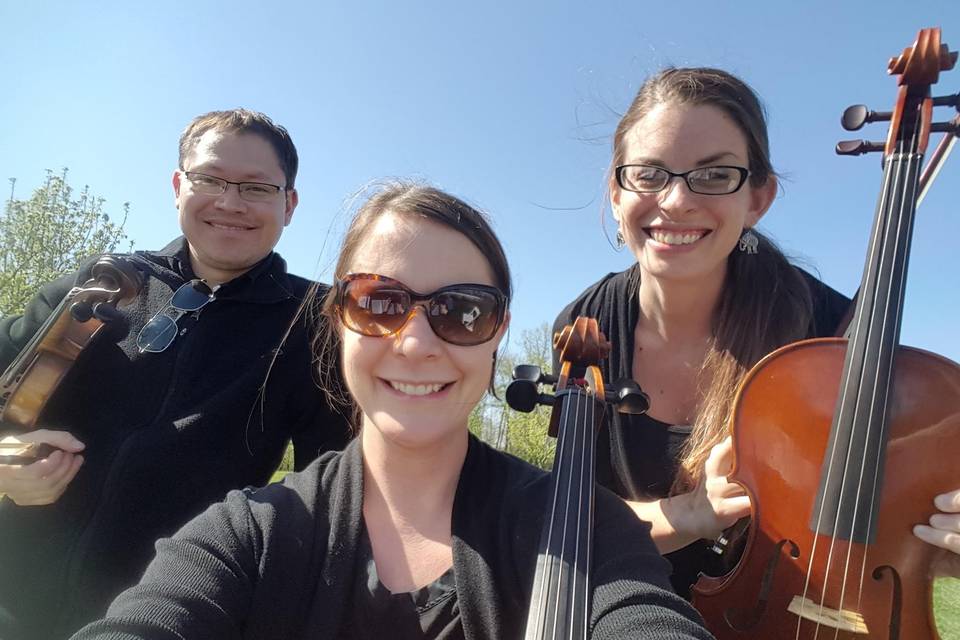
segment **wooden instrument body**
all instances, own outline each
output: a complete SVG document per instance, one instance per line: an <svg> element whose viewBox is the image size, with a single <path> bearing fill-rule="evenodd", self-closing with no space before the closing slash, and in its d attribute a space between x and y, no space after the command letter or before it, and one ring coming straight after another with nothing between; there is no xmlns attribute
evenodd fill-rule
<svg viewBox="0 0 960 640"><path fill-rule="evenodd" d="M830 338L792 343L769 355L748 374L739 392L733 429L736 462L730 478L746 487L755 510L742 561L728 576L702 579L694 586L694 602L719 640L750 638L888 638L917 639L938 638L931 612L931 565L940 551L912 535L912 524L926 523L935 510L932 497L960 485L960 366L938 355L901 346L896 353L885 467L875 541L868 545L845 541L844 536L815 535L810 524L816 519L815 496L825 458L847 347L846 339Z"/></svg>

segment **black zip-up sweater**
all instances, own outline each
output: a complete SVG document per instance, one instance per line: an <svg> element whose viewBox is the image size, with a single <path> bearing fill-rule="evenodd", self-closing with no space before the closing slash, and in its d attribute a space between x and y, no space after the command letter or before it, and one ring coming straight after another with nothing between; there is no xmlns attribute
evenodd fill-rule
<svg viewBox="0 0 960 640"><path fill-rule="evenodd" d="M139 353L135 337L144 323L167 304L178 286L193 278L185 241L181 237L159 252L138 252L128 257L143 274L144 285L138 297L124 309L126 321L112 327L83 352L42 415L41 425L70 431L86 444L84 466L55 505L20 507L7 498L0 500L0 638L6 640L62 638L101 614L118 591L135 583L153 555L153 541L173 532L231 489L267 483L289 440L293 439L298 469L326 450L344 445L347 422L329 408L313 380L307 328L298 321L280 350L267 377L268 368L309 286L309 281L287 274L284 261L273 252L246 274L224 284L198 316L180 318L181 333L164 353ZM72 287L88 279L90 263L76 273L44 286L22 316L0 320L0 368L7 366Z"/></svg>
<svg viewBox="0 0 960 640"><path fill-rule="evenodd" d="M212 506L173 537L157 543L157 555L140 584L122 594L111 606L106 618L85 628L72 640L178 640L299 639L334 640L341 637L350 612L362 522L363 466L361 442L355 439L343 452L324 455L302 473L289 475L284 482L255 491L231 492L226 501ZM455 495L451 522L453 565L463 636L468 640L512 640L522 638L536 563L539 537L550 487L547 473L471 437ZM666 564L649 537L649 526L639 521L625 503L601 487L596 495L591 583L593 590L590 624L593 640L710 640L692 607L669 590ZM366 635L388 639L400 635L394 620L370 619Z"/></svg>

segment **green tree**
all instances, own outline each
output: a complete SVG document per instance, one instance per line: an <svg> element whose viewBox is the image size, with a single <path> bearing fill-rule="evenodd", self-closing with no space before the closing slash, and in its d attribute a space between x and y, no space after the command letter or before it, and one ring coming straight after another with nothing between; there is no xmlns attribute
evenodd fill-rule
<svg viewBox="0 0 960 640"><path fill-rule="evenodd" d="M550 328L546 323L539 327L523 331L520 336L519 352L508 351L498 359L495 377L496 398L487 395L470 416L470 430L484 440L541 468L551 469L554 457L555 440L547 435L550 413L550 408L541 406L530 413L522 413L509 408L504 401L506 387L512 379L512 372L517 364L529 364L538 366L545 372L551 372L552 342Z"/></svg>
<svg viewBox="0 0 960 640"><path fill-rule="evenodd" d="M129 203L122 204L122 218L114 223L103 209L105 200L91 193L86 185L76 198L67 181L67 168L58 175L48 170L44 185L34 191L30 199L20 200L14 198L15 179L11 177L11 192L0 220L0 317L21 312L28 301L42 285L77 268L81 261L90 256L114 251L127 237L123 231L129 211Z"/></svg>

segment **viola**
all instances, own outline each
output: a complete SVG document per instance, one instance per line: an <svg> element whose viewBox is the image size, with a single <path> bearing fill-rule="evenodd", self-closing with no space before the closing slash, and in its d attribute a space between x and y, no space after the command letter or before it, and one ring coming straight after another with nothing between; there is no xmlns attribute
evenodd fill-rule
<svg viewBox="0 0 960 640"><path fill-rule="evenodd" d="M136 297L142 285L140 273L124 258L106 255L91 268L91 278L82 285L71 290L0 378L0 422L27 430L35 428L43 409L81 353L101 331L105 325L118 317L117 306L128 303ZM20 442L13 438L0 439L0 463L28 463L49 453L51 447Z"/></svg>
<svg viewBox="0 0 960 640"><path fill-rule="evenodd" d="M554 336L554 348L560 355L561 370L557 376L544 375L539 368L531 365L519 365L505 394L508 403L513 409L530 412L539 404L553 405L548 433L558 439L550 481L549 497L538 549L537 561L524 640L544 640L548 638L588 638L592 590L590 580L595 479L595 450L596 436L608 403L616 404L619 411L630 413L644 413L649 406L649 399L632 380L619 383L616 390L607 391L597 364L610 352L610 344L599 330L596 319L580 317ZM553 384L556 388L553 395L539 393L539 383Z"/></svg>
<svg viewBox="0 0 960 640"><path fill-rule="evenodd" d="M912 525L927 521L934 511L933 496L960 486L960 366L942 356L898 345L908 263L922 162L931 132L960 133L957 121L933 124L933 106L958 106L957 96L931 98L931 85L958 60L940 40L940 29L923 29L914 44L889 62L889 73L899 76L900 89L893 111L875 114L859 106L846 111L842 123L853 130L872 120L891 121L886 142L840 142L837 153L850 154L884 151L883 179L864 272L847 337L808 340L784 346L761 360L747 375L738 391L731 423L735 460L730 479L741 484L750 496L753 510L743 556L731 573L719 578L702 577L694 587L694 603L718 640L739 638L936 639L931 599L934 566L943 552L912 536Z"/></svg>

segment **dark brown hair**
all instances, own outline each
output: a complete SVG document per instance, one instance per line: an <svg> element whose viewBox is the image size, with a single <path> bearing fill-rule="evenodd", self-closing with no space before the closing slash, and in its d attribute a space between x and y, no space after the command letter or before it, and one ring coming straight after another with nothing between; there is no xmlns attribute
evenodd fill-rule
<svg viewBox="0 0 960 640"><path fill-rule="evenodd" d="M262 113L245 109L233 109L224 111L214 111L198 116L191 121L180 136L179 143L179 167L183 171L185 158L193 151L201 137L208 131L213 130L222 133L252 134L262 136L275 151L286 181L285 188L294 189L298 166L298 154L289 134L284 127L274 124L270 118Z"/></svg>
<svg viewBox="0 0 960 640"><path fill-rule="evenodd" d="M766 354L778 347L806 336L811 323L812 305L809 289L803 277L769 238L753 229L759 240L758 253L748 254L735 250L730 254L724 288L712 320L713 337L700 371L699 401L691 435L688 439L673 490L678 493L687 491L702 479L703 467L712 447L726 437L736 390L748 370ZM770 160L768 136L764 110L756 94L746 83L725 71L709 68L668 68L646 80L617 126L614 136L611 169L623 163L626 137L630 130L654 108L661 104L707 106L718 108L733 120L746 139L751 187L762 187L777 177Z"/></svg>

